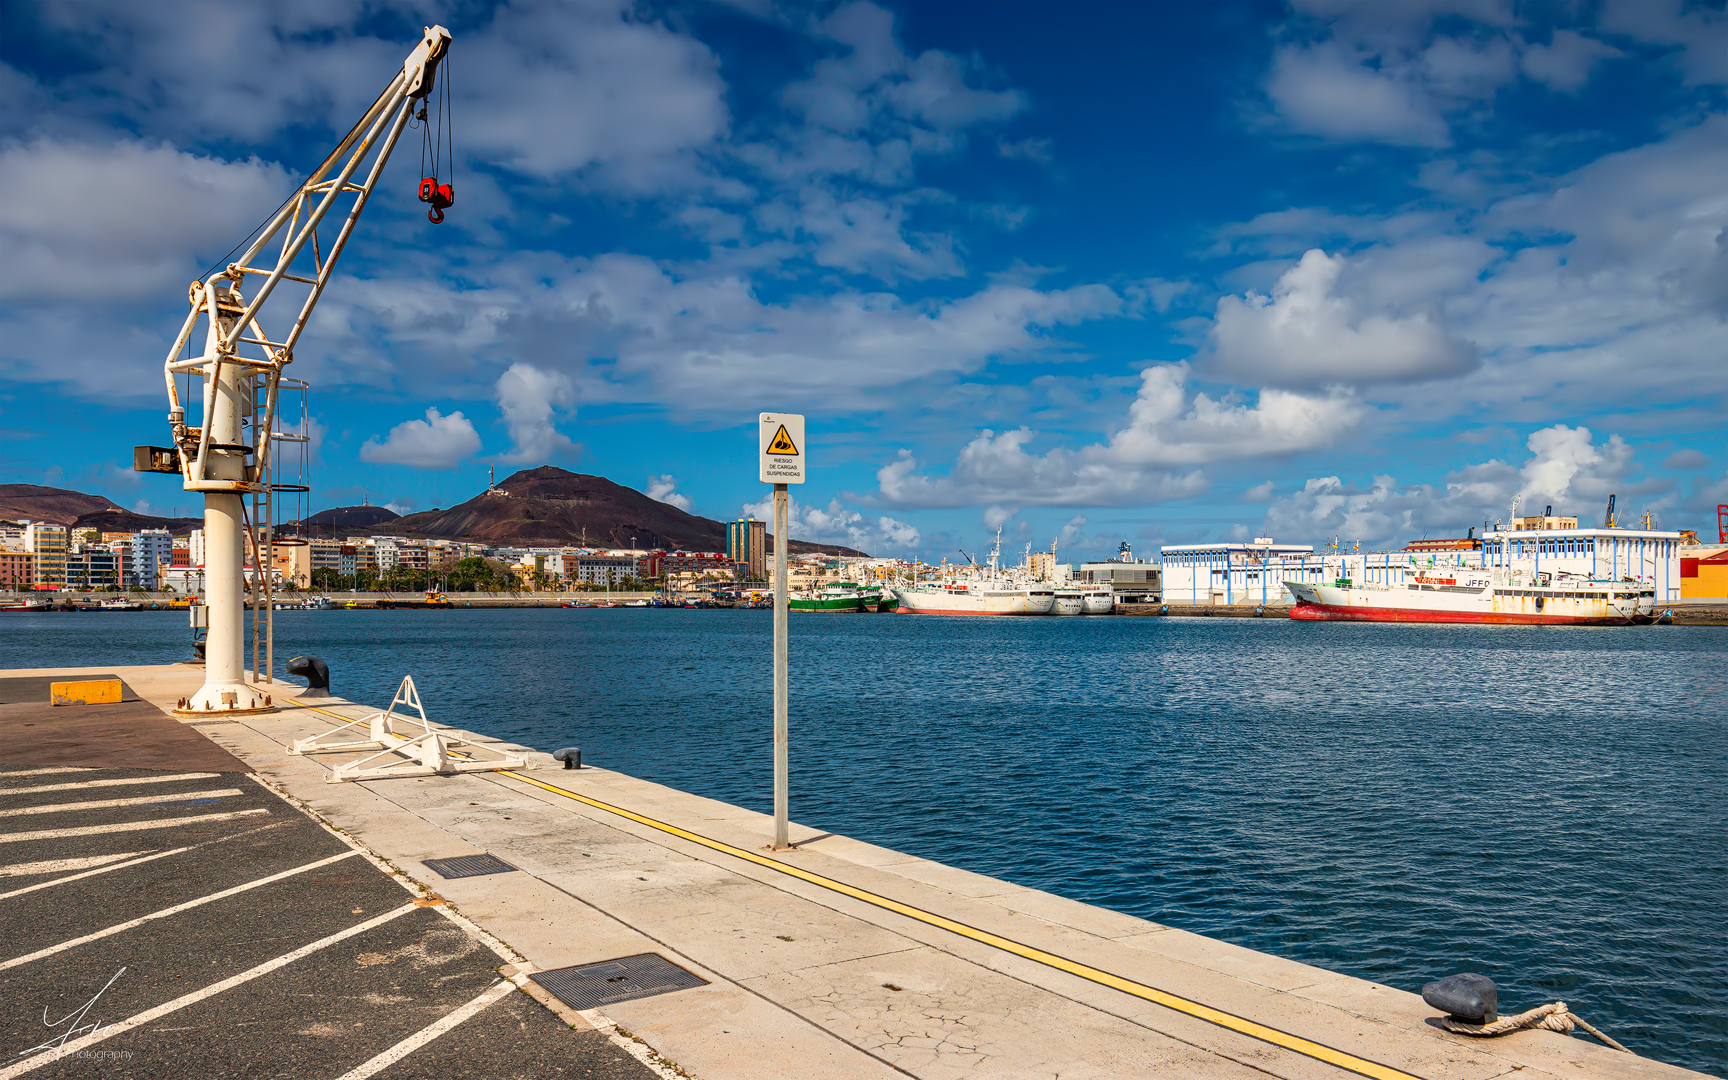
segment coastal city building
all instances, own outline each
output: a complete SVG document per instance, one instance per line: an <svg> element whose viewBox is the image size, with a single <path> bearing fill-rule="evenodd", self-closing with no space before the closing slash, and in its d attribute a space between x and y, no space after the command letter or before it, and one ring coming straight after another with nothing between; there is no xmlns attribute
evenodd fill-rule
<svg viewBox="0 0 1728 1080"><path fill-rule="evenodd" d="M66 559L69 548L68 530L66 526L33 521L24 528L25 549L34 555L34 588L41 590L55 590L63 588L66 582Z"/></svg>
<svg viewBox="0 0 1728 1080"><path fill-rule="evenodd" d="M0 590L19 591L31 589L34 585L34 555L24 550L7 547L0 547Z"/></svg>
<svg viewBox="0 0 1728 1080"><path fill-rule="evenodd" d="M152 591L161 587L161 576L164 570L171 568L173 563L173 536L167 529L144 529L134 534L132 538L129 565L130 585Z"/></svg>
<svg viewBox="0 0 1728 1080"><path fill-rule="evenodd" d="M726 557L741 568L740 576L745 580L765 580L767 576L767 556L766 525L763 521L747 518L743 518L726 523Z"/></svg>
<svg viewBox="0 0 1728 1080"><path fill-rule="evenodd" d="M120 588L124 577L124 566L110 547L102 544L76 543L68 554L66 562L66 582L68 588L83 590L110 590Z"/></svg>

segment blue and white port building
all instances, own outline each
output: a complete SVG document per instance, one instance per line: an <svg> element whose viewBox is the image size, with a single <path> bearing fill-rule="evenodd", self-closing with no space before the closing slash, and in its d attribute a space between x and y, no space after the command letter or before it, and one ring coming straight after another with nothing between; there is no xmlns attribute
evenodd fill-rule
<svg viewBox="0 0 1728 1080"><path fill-rule="evenodd" d="M1272 539L1163 546L1159 557L1163 603L1197 605L1273 605L1294 603L1284 581L1331 583L1339 579L1397 587L1405 585L1406 576L1444 567L1494 568L1507 571L1521 570L1535 580L1636 581L1653 585L1656 604L1676 602L1681 598L1680 532L1645 529L1520 527L1516 519L1512 530L1495 529L1478 538L1443 542L1460 545L1452 549L1360 552L1344 544L1325 548L1274 543Z"/></svg>

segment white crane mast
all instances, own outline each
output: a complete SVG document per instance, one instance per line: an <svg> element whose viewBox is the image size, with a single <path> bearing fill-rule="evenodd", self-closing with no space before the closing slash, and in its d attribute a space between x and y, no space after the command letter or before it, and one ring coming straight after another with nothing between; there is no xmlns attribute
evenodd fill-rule
<svg viewBox="0 0 1728 1080"><path fill-rule="evenodd" d="M190 713L268 711L268 695L244 678L244 564L247 528L244 497L267 491L279 382L309 317L329 282L335 265L415 108L432 90L437 64L445 56L452 36L443 26L430 26L388 86L349 133L263 227L239 259L188 286L190 310L164 364L173 448L139 448L158 470L181 472L185 490L204 494L205 593L207 621L205 684L179 711ZM259 320L259 312L284 279L310 288L285 336L272 340ZM175 380L184 373L202 379L200 424L191 426ZM324 250L317 231L341 198L354 197L334 241ZM203 355L180 359L202 317L206 323ZM252 538L259 579L272 572ZM249 276L262 279L248 300L242 287ZM258 265L267 247L276 247L272 265Z"/></svg>

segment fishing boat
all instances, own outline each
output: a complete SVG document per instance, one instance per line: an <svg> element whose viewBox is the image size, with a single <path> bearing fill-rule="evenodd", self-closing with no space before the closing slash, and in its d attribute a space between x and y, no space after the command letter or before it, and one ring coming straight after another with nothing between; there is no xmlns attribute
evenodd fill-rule
<svg viewBox="0 0 1728 1080"><path fill-rule="evenodd" d="M826 584L814 589L796 591L789 594L787 604L789 610L834 613L854 613L862 611L864 599L856 583L848 582Z"/></svg>
<svg viewBox="0 0 1728 1080"><path fill-rule="evenodd" d="M142 603L121 598L111 598L100 601L97 605L97 610L104 611L131 611L142 610L144 606Z"/></svg>
<svg viewBox="0 0 1728 1080"><path fill-rule="evenodd" d="M1297 620L1568 625L1621 625L1650 623L1655 610L1654 587L1649 582L1601 580L1570 575L1448 566L1408 575L1402 586L1357 582L1341 577L1328 584L1292 581L1284 582L1297 601L1289 616Z"/></svg>
<svg viewBox="0 0 1728 1080"><path fill-rule="evenodd" d="M45 601L32 598L24 598L0 603L0 612L38 612L48 610L50 605Z"/></svg>
<svg viewBox="0 0 1728 1080"><path fill-rule="evenodd" d="M967 554L968 568L958 569L954 577L932 582L916 582L895 586L899 614L1001 615L1047 615L1052 613L1056 600L1056 586L1047 583L1031 582L999 569L1001 529L999 529L987 563L981 566Z"/></svg>
<svg viewBox="0 0 1728 1080"><path fill-rule="evenodd" d="M1084 613L1084 602L1082 593L1078 588L1067 586L1057 586L1053 588L1054 602L1051 613L1057 615L1080 615Z"/></svg>

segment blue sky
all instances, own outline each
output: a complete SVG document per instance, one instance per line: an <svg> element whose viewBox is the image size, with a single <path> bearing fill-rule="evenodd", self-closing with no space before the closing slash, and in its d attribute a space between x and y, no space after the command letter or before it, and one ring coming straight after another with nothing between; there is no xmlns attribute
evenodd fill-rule
<svg viewBox="0 0 1728 1080"><path fill-rule="evenodd" d="M1669 527L1706 530L1728 487L1720 422L1728 283L1728 20L1718 8L1672 4L768 4L399 4L329 1L274 5L0 4L0 427L8 441L4 480L80 488L150 512L197 512L172 479L129 472L130 446L166 440L160 359L184 315L185 284L262 220L357 116L431 21L450 27L457 200L441 227L415 201L418 149L399 150L290 369L313 384L315 507L369 501L408 510L454 505L478 492L487 473L549 463L606 476L717 519L762 502L753 462L757 411L807 413L811 481L797 492L797 535L887 554L942 556L1003 526L1005 542L1084 554L1224 537L1395 542L1501 519L1513 498L1598 520L1608 491Z"/></svg>

